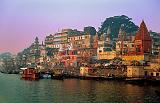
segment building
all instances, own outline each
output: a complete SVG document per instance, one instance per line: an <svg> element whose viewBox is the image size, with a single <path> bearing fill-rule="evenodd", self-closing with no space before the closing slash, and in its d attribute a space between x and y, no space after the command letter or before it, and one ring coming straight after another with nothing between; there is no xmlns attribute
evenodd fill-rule
<svg viewBox="0 0 160 103"><path fill-rule="evenodd" d="M92 41L92 36L90 34L78 33L79 34L69 35L68 34L68 38L69 46L71 42L74 47L75 48L79 49L80 48L90 48L92 43L91 39Z"/></svg>
<svg viewBox="0 0 160 103"><path fill-rule="evenodd" d="M140 27L137 33L136 34L134 41L134 42L128 43L132 46L128 46L127 49L128 47L127 53L123 54L125 55L122 54L122 59L124 60L131 61L135 60L139 61L143 60L145 61L149 61L151 52L152 52L152 40L147 28L143 20L142 23L141 22ZM133 43L134 43L134 47L133 48ZM122 48L123 50L123 47Z"/></svg>
<svg viewBox="0 0 160 103"><path fill-rule="evenodd" d="M77 67L78 63L77 58L77 50L73 48L73 47L72 43L69 48L65 49L60 48L59 50L58 57L59 63L65 67Z"/></svg>
<svg viewBox="0 0 160 103"><path fill-rule="evenodd" d="M135 37L135 42L134 40L135 46L135 54L138 55L144 55L146 53L150 54L152 51L152 40L147 28L143 20L142 23L141 22L140 27Z"/></svg>
<svg viewBox="0 0 160 103"><path fill-rule="evenodd" d="M134 36L130 36L125 33L122 28L122 26L119 31L117 43L116 41L116 52L118 57L121 57L123 55L130 55L134 53L134 39L133 41Z"/></svg>
<svg viewBox="0 0 160 103"><path fill-rule="evenodd" d="M93 48L97 49L98 47L98 33L96 33L96 34L93 38Z"/></svg>
<svg viewBox="0 0 160 103"><path fill-rule="evenodd" d="M47 35L45 39L45 44L47 48L54 48L53 44L54 38L54 37L51 33L48 37Z"/></svg>
<svg viewBox="0 0 160 103"><path fill-rule="evenodd" d="M78 67L76 66L80 66L84 63L89 63L92 58L92 57L96 56L97 52L95 51L97 51L96 47L93 47L94 44L93 43L94 36L91 35L87 33L87 34L81 31L74 30L70 30L67 34L68 34L67 37L68 42L64 43L65 46L60 46L59 51L58 58L60 63L61 62L64 66L68 67L71 66Z"/></svg>
<svg viewBox="0 0 160 103"><path fill-rule="evenodd" d="M62 31L58 33L55 33L54 36L53 44L53 48L64 48L64 49L68 47L68 32L72 30L70 29L62 29Z"/></svg>
<svg viewBox="0 0 160 103"><path fill-rule="evenodd" d="M140 77L144 77L145 73L144 67L142 66L127 66L127 77L134 77L139 78Z"/></svg>
<svg viewBox="0 0 160 103"><path fill-rule="evenodd" d="M80 76L88 76L93 73L93 68L89 67L80 67Z"/></svg>
<svg viewBox="0 0 160 103"><path fill-rule="evenodd" d="M150 31L150 32L152 39L152 43L153 41L152 46L152 54L154 55L158 55L160 52L159 53L160 49L160 34L159 34L155 32Z"/></svg>
<svg viewBox="0 0 160 103"><path fill-rule="evenodd" d="M113 43L110 38L110 34L111 32L110 28L108 28L107 33L106 35L106 33L102 34L99 40L98 39L98 43L97 54L98 60L102 60L107 59L108 60L112 59L116 57L116 51L113 50Z"/></svg>

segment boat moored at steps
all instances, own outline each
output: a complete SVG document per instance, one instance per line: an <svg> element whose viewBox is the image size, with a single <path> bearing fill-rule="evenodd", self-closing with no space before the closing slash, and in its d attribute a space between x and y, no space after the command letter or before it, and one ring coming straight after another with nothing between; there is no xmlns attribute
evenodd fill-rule
<svg viewBox="0 0 160 103"><path fill-rule="evenodd" d="M22 74L21 74L23 79L39 79L39 73L37 69L33 68L22 68L23 71Z"/></svg>

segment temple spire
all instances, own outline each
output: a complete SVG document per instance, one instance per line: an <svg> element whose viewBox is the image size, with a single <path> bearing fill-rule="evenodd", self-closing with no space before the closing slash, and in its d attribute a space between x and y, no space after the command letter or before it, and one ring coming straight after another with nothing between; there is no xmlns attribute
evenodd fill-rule
<svg viewBox="0 0 160 103"><path fill-rule="evenodd" d="M145 23L143 19L140 25L140 27L136 35L135 40L151 40L151 38Z"/></svg>
<svg viewBox="0 0 160 103"><path fill-rule="evenodd" d="M119 40L123 40L124 38L124 34L125 32L123 30L122 24L119 30L118 38Z"/></svg>
<svg viewBox="0 0 160 103"><path fill-rule="evenodd" d="M147 53L151 53L152 47L152 40L147 28L145 23L143 19L140 25L140 27L135 37L135 42L134 40L135 44L135 47L136 53L141 54Z"/></svg>
<svg viewBox="0 0 160 103"><path fill-rule="evenodd" d="M110 42L110 40L111 30L109 26L107 30L106 41L109 42Z"/></svg>

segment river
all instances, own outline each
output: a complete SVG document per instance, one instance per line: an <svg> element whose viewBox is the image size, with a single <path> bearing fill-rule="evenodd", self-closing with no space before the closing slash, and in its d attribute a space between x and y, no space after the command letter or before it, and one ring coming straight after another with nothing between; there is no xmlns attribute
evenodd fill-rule
<svg viewBox="0 0 160 103"><path fill-rule="evenodd" d="M155 94L154 90L160 89L160 87L158 86L153 86L135 85L127 84L123 82L111 81L102 81L86 80L72 79L58 80L42 79L38 81L30 81L22 80L20 79L20 75L8 74L4 74L0 73L0 103L160 103L160 98Z"/></svg>

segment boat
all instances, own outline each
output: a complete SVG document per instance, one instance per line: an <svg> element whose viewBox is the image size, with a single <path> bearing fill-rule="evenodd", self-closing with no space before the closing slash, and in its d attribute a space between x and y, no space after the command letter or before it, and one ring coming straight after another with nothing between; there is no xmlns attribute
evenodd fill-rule
<svg viewBox="0 0 160 103"><path fill-rule="evenodd" d="M62 80L64 79L64 75L62 74L51 74L51 79Z"/></svg>
<svg viewBox="0 0 160 103"><path fill-rule="evenodd" d="M45 79L50 79L51 78L51 74L44 74L43 77Z"/></svg>
<svg viewBox="0 0 160 103"><path fill-rule="evenodd" d="M51 79L51 73L49 72L40 72L40 78L43 79Z"/></svg>
<svg viewBox="0 0 160 103"><path fill-rule="evenodd" d="M146 79L144 78L127 78L124 80L128 83L135 84L140 84L138 85L142 84L145 84L146 83Z"/></svg>
<svg viewBox="0 0 160 103"><path fill-rule="evenodd" d="M37 69L33 68L21 68L22 72L21 76L23 77L21 78L28 79L33 79L34 80L39 79L39 74Z"/></svg>

